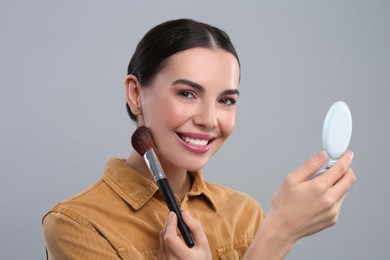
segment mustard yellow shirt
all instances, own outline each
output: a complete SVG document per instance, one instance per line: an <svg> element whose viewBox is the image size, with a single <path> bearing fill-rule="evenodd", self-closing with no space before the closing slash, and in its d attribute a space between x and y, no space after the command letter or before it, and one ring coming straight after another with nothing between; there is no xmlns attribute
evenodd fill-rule
<svg viewBox="0 0 390 260"><path fill-rule="evenodd" d="M144 177L125 164L125 160L119 159L112 159L107 162L102 178L89 188L77 195L54 206L43 218L43 228L46 247L47 259L156 259L159 247L159 232L163 228L169 211L155 183ZM181 209L189 211L192 216L200 221L207 237L214 259L240 259L243 255L251 242L263 218L263 211L257 202L249 196L240 192L218 185L203 180L202 172L192 172L193 182L190 190L181 203Z"/></svg>

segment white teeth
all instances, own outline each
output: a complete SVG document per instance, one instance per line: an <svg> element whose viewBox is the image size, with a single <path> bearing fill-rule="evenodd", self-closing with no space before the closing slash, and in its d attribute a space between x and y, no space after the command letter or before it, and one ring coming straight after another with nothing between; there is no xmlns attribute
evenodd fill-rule
<svg viewBox="0 0 390 260"><path fill-rule="evenodd" d="M190 144L201 146L207 145L209 141L210 140L204 140L191 138L186 136L182 136L181 138L186 142Z"/></svg>

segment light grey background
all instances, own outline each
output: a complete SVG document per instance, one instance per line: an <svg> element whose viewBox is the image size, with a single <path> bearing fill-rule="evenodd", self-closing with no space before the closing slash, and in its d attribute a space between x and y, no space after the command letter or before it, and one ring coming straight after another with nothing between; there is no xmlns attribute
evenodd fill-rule
<svg viewBox="0 0 390 260"><path fill-rule="evenodd" d="M309 157L321 149L321 128L326 111L334 101L343 100L348 103L352 111L354 125L351 148L355 152L354 169L359 182L348 195L337 225L317 235L302 239L293 249L287 259L389 259L390 216L388 159L390 95L390 1L140 1L51 1L37 0L33 1L1 0L0 7L0 145L1 174L0 191L1 259L44 259L45 255L41 227L41 217L55 203L77 193L91 184L100 177L106 160L112 157L126 157L131 149L130 138L135 126L126 116L123 81L129 60L137 43L146 31L156 24L169 19L187 17L210 23L226 30L232 38L241 57L242 69L241 94L236 130L221 151L210 162L205 171L205 178L251 194L267 209L273 193L285 174L299 166Z"/></svg>

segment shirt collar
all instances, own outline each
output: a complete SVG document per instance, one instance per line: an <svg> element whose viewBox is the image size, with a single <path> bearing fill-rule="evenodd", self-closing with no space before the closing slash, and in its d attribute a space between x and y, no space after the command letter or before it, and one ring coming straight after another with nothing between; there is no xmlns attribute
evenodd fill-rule
<svg viewBox="0 0 390 260"><path fill-rule="evenodd" d="M108 160L102 179L120 196L136 210L142 208L154 195L158 191L158 187L156 183L144 177L126 164L124 159L115 159ZM217 207L214 199L203 178L202 171L189 172L193 178L193 183L187 197L196 196L204 196L210 204L213 209L217 212Z"/></svg>
<svg viewBox="0 0 390 260"><path fill-rule="evenodd" d="M200 171L189 172L192 177L193 177L193 181L192 186L188 194L189 198L191 196L199 196L204 195L209 202L212 208L216 211L217 211L217 205L213 196L212 192L208 189L207 184L207 182L203 179L203 175L201 171L199 170Z"/></svg>

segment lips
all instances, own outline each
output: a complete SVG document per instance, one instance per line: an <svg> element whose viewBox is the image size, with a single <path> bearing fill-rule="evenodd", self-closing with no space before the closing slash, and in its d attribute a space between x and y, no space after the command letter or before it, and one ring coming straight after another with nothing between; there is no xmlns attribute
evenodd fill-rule
<svg viewBox="0 0 390 260"><path fill-rule="evenodd" d="M207 152L211 147L213 143L213 142L216 138L215 137L211 135L192 133L177 133L178 136L181 144L188 150L195 153L200 154Z"/></svg>

